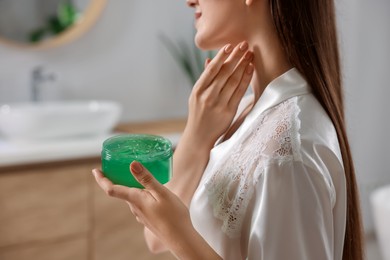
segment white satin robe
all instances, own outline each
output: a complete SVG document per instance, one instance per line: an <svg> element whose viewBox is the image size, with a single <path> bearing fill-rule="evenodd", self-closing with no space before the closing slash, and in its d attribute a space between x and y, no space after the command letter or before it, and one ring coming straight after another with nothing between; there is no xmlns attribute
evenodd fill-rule
<svg viewBox="0 0 390 260"><path fill-rule="evenodd" d="M292 260L337 260L342 259L346 217L346 184L341 154L335 129L328 115L311 92L310 88L304 79L296 69L291 69L270 83L236 132L226 141L217 144L211 151L208 164L190 205L190 214L194 227L223 259ZM250 97L244 97L237 114L247 105Z"/></svg>

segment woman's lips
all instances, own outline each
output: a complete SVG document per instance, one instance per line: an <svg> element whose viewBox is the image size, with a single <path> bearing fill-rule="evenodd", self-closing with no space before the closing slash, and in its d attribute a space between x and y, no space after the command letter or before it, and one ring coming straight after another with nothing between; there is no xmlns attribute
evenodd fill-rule
<svg viewBox="0 0 390 260"><path fill-rule="evenodd" d="M195 19L199 19L201 17L202 13L198 12L196 12L195 15Z"/></svg>

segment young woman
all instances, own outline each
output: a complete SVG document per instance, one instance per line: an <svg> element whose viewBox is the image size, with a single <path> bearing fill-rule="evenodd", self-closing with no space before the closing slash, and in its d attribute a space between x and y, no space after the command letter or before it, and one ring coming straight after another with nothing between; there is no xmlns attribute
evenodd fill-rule
<svg viewBox="0 0 390 260"><path fill-rule="evenodd" d="M166 186L161 186L139 162L133 162L130 166L131 172L146 189L142 190L114 185L98 170L93 170L97 182L107 194L127 201L138 221L145 225L145 236L150 249L155 252L170 250L178 259L316 259L363 259L363 252L360 213L353 164L346 134L343 107L342 89L333 0L186 0L189 6L195 8L196 44L203 49L220 49L215 59L206 61L205 70L194 87L189 100L189 112L187 124L174 156L174 176ZM243 96L250 82L253 91L251 95Z"/></svg>

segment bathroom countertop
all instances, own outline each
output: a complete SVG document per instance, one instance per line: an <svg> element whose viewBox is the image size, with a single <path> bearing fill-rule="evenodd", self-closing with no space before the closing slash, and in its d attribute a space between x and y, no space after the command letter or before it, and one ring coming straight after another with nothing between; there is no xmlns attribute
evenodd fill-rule
<svg viewBox="0 0 390 260"><path fill-rule="evenodd" d="M35 142L17 141L11 141L0 139L0 168L31 164L35 164L59 161L73 160L87 158L99 158L103 141L109 137L121 133L140 133L161 135L171 140L174 147L177 145L185 124L185 120L180 119L176 120L168 120L151 122L135 123L123 123L118 126L113 133L100 136L57 140Z"/></svg>

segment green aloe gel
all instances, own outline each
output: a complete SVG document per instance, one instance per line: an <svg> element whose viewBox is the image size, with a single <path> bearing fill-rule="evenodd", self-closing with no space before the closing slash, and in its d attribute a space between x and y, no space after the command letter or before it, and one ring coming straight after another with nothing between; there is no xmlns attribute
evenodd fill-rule
<svg viewBox="0 0 390 260"><path fill-rule="evenodd" d="M112 137L104 141L101 155L102 163L102 168L104 175L114 183L130 187L143 188L143 186L137 182L130 171L130 164L134 161L138 161L162 184L168 183L172 175L172 145L170 141L160 136L140 134L125 134Z"/></svg>

